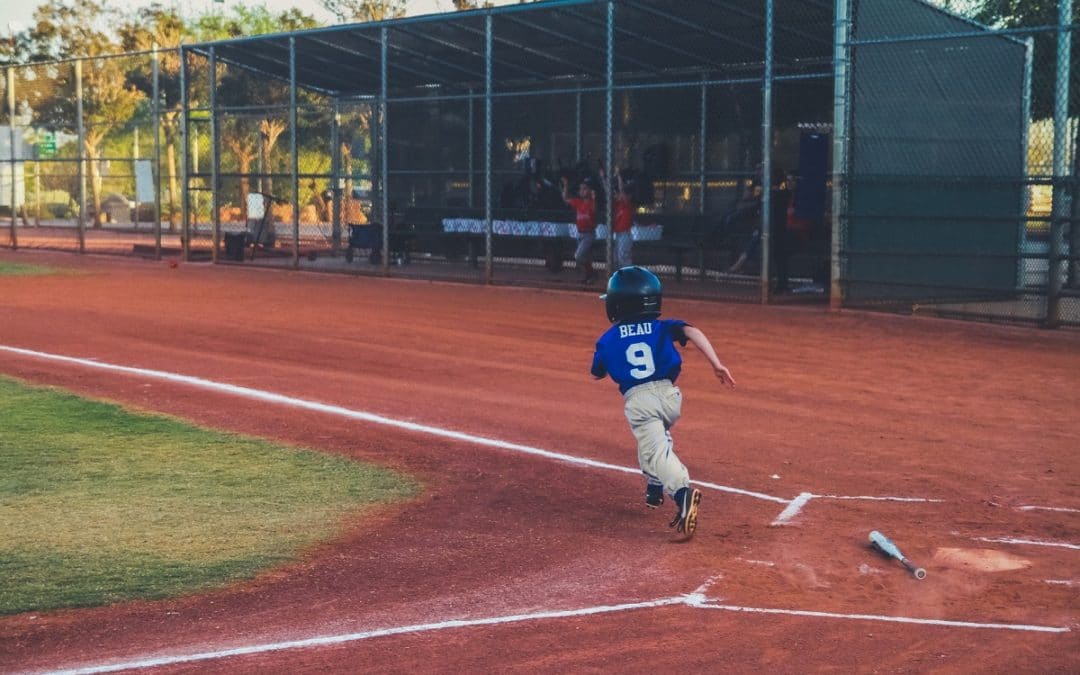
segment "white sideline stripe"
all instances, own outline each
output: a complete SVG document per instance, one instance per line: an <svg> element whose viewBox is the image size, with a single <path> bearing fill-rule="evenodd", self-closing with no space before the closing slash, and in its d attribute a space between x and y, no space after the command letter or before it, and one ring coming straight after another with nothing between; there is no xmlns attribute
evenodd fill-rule
<svg viewBox="0 0 1080 675"><path fill-rule="evenodd" d="M942 503L946 500L940 499L913 497L885 496L855 496L833 495L825 495L813 494L812 497L819 499L851 500L887 501L906 502L931 503Z"/></svg>
<svg viewBox="0 0 1080 675"><path fill-rule="evenodd" d="M811 493L803 492L790 502L786 508L781 512L771 524L773 526L779 526L787 524L802 508L814 495Z"/></svg>
<svg viewBox="0 0 1080 675"><path fill-rule="evenodd" d="M359 641L381 637L468 627L505 624L526 621L575 617L666 606L688 604L685 596L675 596L656 600L559 611L548 611L468 620L464 619L389 628L339 635L317 637L192 654L152 657L132 661L81 667L66 670L46 671L49 675L87 675L133 669L148 668L286 650L325 646Z"/></svg>
<svg viewBox="0 0 1080 675"><path fill-rule="evenodd" d="M171 655L45 672L49 675L88 675L134 669L148 668L266 653L285 650L328 646L388 636L470 627L496 625L536 620L566 618L679 605L703 609L715 609L737 612L915 624L949 627L1059 633L1071 632L1068 627L954 621L896 616L853 614L770 608L749 607L721 604L704 596L716 576L690 594L639 602L598 606L571 610L549 611L468 620L462 619L381 629L338 635L317 637L184 655Z"/></svg>
<svg viewBox="0 0 1080 675"><path fill-rule="evenodd" d="M1003 537L974 537L975 540L993 543L1002 543L1022 545L1030 545L1039 546L1058 547L1076 550L1080 550L1080 545L1062 542L1058 542L1028 539L1022 539Z"/></svg>
<svg viewBox="0 0 1080 675"><path fill-rule="evenodd" d="M1053 585L1057 585L1072 586L1077 585L1077 582L1070 580L1064 580L1048 579L1043 581L1044 583Z"/></svg>
<svg viewBox="0 0 1080 675"><path fill-rule="evenodd" d="M702 481L695 480L691 480L691 483L715 490L748 496L777 503L788 504L790 500L765 494ZM636 473L640 473L640 469L633 469L632 472ZM623 469L630 470L626 467L619 467Z"/></svg>
<svg viewBox="0 0 1080 675"><path fill-rule="evenodd" d="M163 380L267 402L286 405L298 408L354 419L481 445L519 452L567 463L640 475L641 469L633 467L620 466L533 447L431 426L398 420L367 412L290 397L266 391L161 371L124 366L0 345L0 350L25 356L79 365L92 368ZM788 504L789 500L761 493L706 482L694 481L698 485L712 489L779 503Z"/></svg>
<svg viewBox="0 0 1080 675"><path fill-rule="evenodd" d="M1030 505L1025 505L1016 507L1017 510L1025 511L1040 510L1071 513L1080 513L1080 509L1061 507Z"/></svg>
<svg viewBox="0 0 1080 675"><path fill-rule="evenodd" d="M1068 627L1015 624L985 623L894 616L838 613L803 610L747 607L699 602L695 602L692 606L708 609L716 609L735 612L789 615L822 618L874 621L963 628L1008 630L1036 632L1061 633L1071 632Z"/></svg>

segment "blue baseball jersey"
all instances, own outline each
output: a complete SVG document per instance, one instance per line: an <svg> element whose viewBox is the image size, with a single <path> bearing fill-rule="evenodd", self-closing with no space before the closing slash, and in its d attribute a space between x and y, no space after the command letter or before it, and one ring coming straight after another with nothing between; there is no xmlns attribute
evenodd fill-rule
<svg viewBox="0 0 1080 675"><path fill-rule="evenodd" d="M682 358L674 343L685 346L688 339L684 330L686 322L675 319L630 319L613 325L597 340L591 371L597 379L609 375L618 384L620 392L625 394L631 387L647 382L665 379L675 382L681 370Z"/></svg>

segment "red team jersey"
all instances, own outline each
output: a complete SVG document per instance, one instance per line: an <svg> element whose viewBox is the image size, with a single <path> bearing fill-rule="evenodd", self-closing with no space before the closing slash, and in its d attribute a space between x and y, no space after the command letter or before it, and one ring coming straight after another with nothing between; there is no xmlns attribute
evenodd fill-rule
<svg viewBox="0 0 1080 675"><path fill-rule="evenodd" d="M576 224L578 232L582 233L594 231L596 226L595 214L596 208L595 199L571 198L566 201L576 211Z"/></svg>
<svg viewBox="0 0 1080 675"><path fill-rule="evenodd" d="M627 196L623 195L619 195L615 197L613 205L614 209L613 218L614 224L613 231L617 233L627 232L631 230L633 215L633 209L631 199Z"/></svg>

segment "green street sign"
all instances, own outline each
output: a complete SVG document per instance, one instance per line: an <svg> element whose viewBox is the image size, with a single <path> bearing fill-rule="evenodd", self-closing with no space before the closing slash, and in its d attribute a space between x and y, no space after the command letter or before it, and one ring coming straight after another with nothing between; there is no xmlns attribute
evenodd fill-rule
<svg viewBox="0 0 1080 675"><path fill-rule="evenodd" d="M40 158L53 158L56 154L56 139L54 134L46 132L42 137L40 141L36 144L37 156Z"/></svg>

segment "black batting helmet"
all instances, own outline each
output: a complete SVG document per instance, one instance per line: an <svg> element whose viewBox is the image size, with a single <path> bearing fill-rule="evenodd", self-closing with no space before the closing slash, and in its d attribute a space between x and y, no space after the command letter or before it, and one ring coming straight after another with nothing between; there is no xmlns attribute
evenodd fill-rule
<svg viewBox="0 0 1080 675"><path fill-rule="evenodd" d="M605 300L607 316L613 324L632 318L655 319L661 314L662 292L661 282L655 274L640 266L628 266L615 271L609 279L606 294L601 297Z"/></svg>

